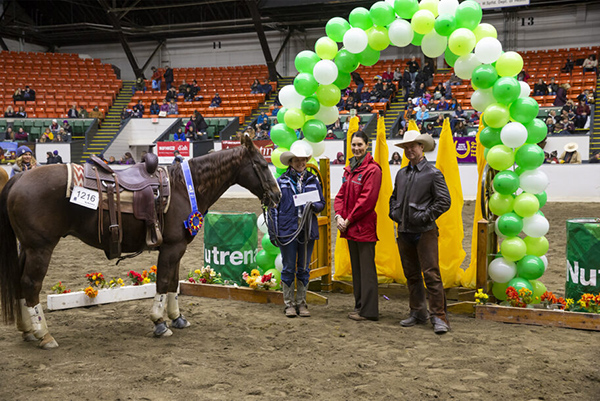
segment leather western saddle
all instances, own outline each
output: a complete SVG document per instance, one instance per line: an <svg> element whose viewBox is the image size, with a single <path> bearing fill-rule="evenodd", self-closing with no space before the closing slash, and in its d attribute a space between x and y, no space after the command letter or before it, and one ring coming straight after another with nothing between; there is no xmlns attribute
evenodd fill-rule
<svg viewBox="0 0 600 401"><path fill-rule="evenodd" d="M141 162L123 170L115 171L102 160L95 156L91 157L91 163L86 163L84 169L84 187L98 191L100 199L100 209L98 215L98 234L100 242L102 242L103 228L103 210L108 210L110 223L109 227L110 241L107 257L112 259L120 256L123 233L121 215L123 213L132 213L136 219L146 222L146 247L153 248L160 246L163 240L161 232L163 216L167 209L170 190L168 173L165 168L158 167L158 157L154 154L148 153ZM130 198L133 192L133 202L126 202L124 198Z"/></svg>

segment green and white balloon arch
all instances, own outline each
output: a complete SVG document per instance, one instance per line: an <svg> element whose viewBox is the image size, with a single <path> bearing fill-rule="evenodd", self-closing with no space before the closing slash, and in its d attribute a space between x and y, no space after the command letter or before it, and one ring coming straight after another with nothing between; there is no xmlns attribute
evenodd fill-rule
<svg viewBox="0 0 600 401"><path fill-rule="evenodd" d="M480 142L485 148L484 154L489 167L499 171L493 181L494 192L489 201L490 210L497 215L496 232L501 238L501 254L489 266L489 275L494 280L493 291L497 299L506 299L506 287L526 288L539 298L546 288L539 280L547 267L548 242L545 236L550 226L540 209L545 203L548 178L540 168L544 160L544 152L537 144L546 137L547 129L543 121L536 119L540 106L530 95L531 87L515 78L523 68L523 59L516 51L503 52L495 27L482 22L482 8L476 1L440 0L390 0L375 2L369 10L359 7L352 10L347 20L337 16L326 23L326 36L317 40L314 51L304 50L294 58L298 73L292 84L282 88L278 96L282 106L277 115L279 123L271 129L271 139L278 147L271 157L280 175L286 167L279 162L280 153L300 147L309 148L315 158L324 152L323 141L326 135L326 125L332 124L340 117L336 105L340 101L341 91L351 84L351 73L361 65L372 66L380 59L380 52L390 46L404 47L410 44L420 46L425 57L436 58L443 55L458 77L471 81L474 92L471 98L473 108L483 113L484 128L480 133ZM297 140L295 129L302 129L305 139Z"/></svg>

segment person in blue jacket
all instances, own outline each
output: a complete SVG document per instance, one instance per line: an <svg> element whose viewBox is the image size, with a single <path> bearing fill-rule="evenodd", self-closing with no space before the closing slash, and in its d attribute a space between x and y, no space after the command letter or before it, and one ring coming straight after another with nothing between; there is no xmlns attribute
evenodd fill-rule
<svg viewBox="0 0 600 401"><path fill-rule="evenodd" d="M280 202L277 207L270 210L269 232L271 240L281 248L283 267L281 274L281 282L285 306L284 312L287 317L309 317L310 313L307 307L306 296L310 272L310 262L315 240L319 238L317 214L324 209L325 203L321 186L316 176L306 169L307 161L311 158L311 154L305 150L283 152L280 158L281 163L290 167L277 179L282 194ZM294 194L315 192L315 200L310 204L295 206ZM296 297L294 300L294 282L295 278L297 288Z"/></svg>

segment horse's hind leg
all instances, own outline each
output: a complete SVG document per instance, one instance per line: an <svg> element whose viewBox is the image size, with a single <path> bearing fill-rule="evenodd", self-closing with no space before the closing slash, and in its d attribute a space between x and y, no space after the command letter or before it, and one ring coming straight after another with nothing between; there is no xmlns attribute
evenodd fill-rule
<svg viewBox="0 0 600 401"><path fill-rule="evenodd" d="M48 248L37 249L23 248L20 257L20 263L24 264L23 274L21 278L21 297L20 301L21 309L21 318L18 323L18 327L22 332L25 340L32 341L35 339L39 341L39 346L44 349L51 349L59 346L49 332L44 314L39 298L43 280L46 274L53 247Z"/></svg>

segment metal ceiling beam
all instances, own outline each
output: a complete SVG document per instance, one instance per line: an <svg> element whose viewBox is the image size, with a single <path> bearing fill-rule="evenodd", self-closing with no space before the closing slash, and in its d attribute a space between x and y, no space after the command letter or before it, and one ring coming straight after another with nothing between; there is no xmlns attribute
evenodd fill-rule
<svg viewBox="0 0 600 401"><path fill-rule="evenodd" d="M161 41L160 41L155 49L149 57L146 62L141 68L142 72L145 71L148 66L155 55L158 51L166 42L167 41L163 40Z"/></svg>
<svg viewBox="0 0 600 401"><path fill-rule="evenodd" d="M135 11L147 10L151 10L172 8L189 7L203 5L218 3L222 3L233 2L237 0L206 0L208 1L192 2L175 4L161 5L149 6L135 7ZM130 7L125 7L123 8L111 8L110 11L115 13L125 11L129 11Z"/></svg>
<svg viewBox="0 0 600 401"><path fill-rule="evenodd" d="M291 37L294 30L294 29L292 26L289 30L287 35L282 44L280 49L277 54L274 61L275 65L277 64L288 42Z"/></svg>
<svg viewBox="0 0 600 401"><path fill-rule="evenodd" d="M127 7L127 10L123 11L123 13L122 14L118 16L119 20L123 19L127 14L128 13L135 8L135 6L142 0L136 0L132 5Z"/></svg>
<svg viewBox="0 0 600 401"><path fill-rule="evenodd" d="M0 37L0 46L4 51L8 51L9 49L2 37Z"/></svg>
<svg viewBox="0 0 600 401"><path fill-rule="evenodd" d="M272 81L277 81L277 73L276 69L264 31L262 24L261 17L258 8L256 0L246 0L246 2L250 11L259 40L265 59L268 68L269 74L269 79Z"/></svg>

